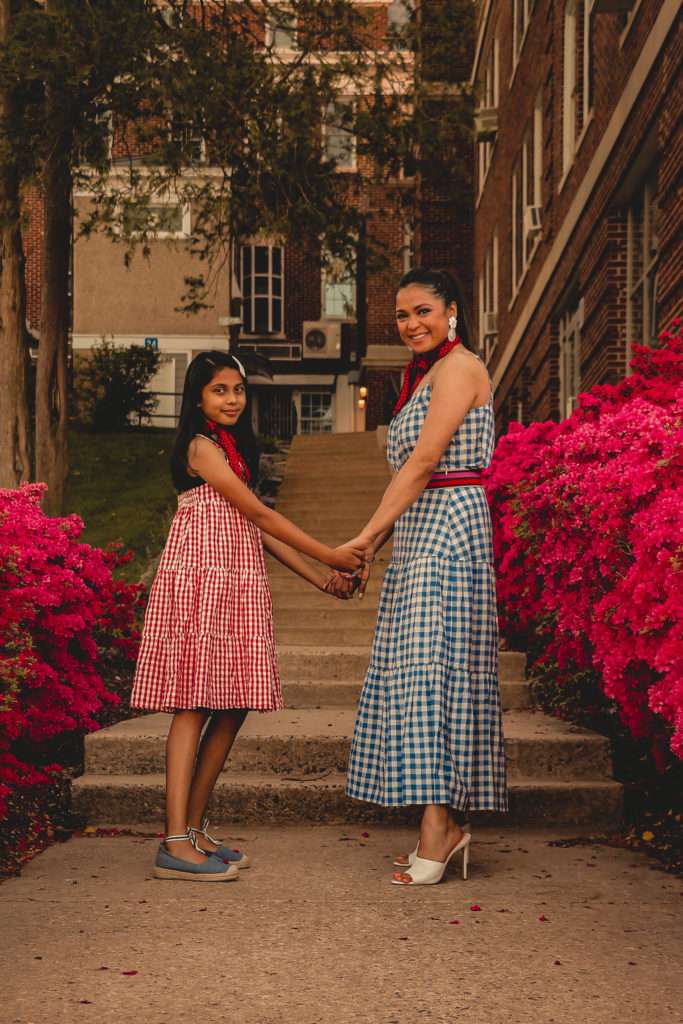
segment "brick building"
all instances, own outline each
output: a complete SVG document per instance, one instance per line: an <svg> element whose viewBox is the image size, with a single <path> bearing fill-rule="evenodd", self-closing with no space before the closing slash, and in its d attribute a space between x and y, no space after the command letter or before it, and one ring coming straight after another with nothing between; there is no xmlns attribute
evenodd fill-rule
<svg viewBox="0 0 683 1024"><path fill-rule="evenodd" d="M400 192L416 183L402 173L379 186L361 165L348 132L328 130L323 141L336 160L341 192L352 174L366 171L366 187L350 201L362 204L369 232L377 238L390 269L375 274L358 263L354 277L324 272L323 261L307 257L297 246L258 236L234 251L231 270L226 267L218 274L212 299L215 305L190 317L178 310L185 290L184 279L203 268L193 264L189 249L190 208L168 200L158 209L159 227L147 260L136 252L129 267L123 266L123 247L96 233L76 240L73 249L72 297L73 301L72 338L74 354L87 353L98 339L107 338L120 345L145 344L161 352L162 364L151 389L161 396L154 423L171 426L178 412L184 372L193 355L204 348L233 346L246 359L253 355L267 371L250 373L254 425L259 432L279 436L328 430L349 431L371 429L388 420L409 353L397 337L394 309L394 288L402 273L418 262L434 263L456 271L471 287L471 215L447 197L433 194L425 183L417 183L422 195L414 218L401 213ZM377 47L387 46L387 27L409 16L403 0L365 4L375 22ZM38 217L27 237L30 317L37 316L36 284L39 280L40 234ZM279 25L275 42L284 52L296 50L296 25ZM197 139L199 168L209 169L201 137ZM89 204L87 192L75 196L76 210ZM112 173L116 174L117 142L112 142ZM123 236L128 211L121 210Z"/></svg>
<svg viewBox="0 0 683 1024"><path fill-rule="evenodd" d="M498 428L504 430L509 422L564 418L575 407L578 393L598 383L616 382L626 373L632 344L657 344L657 334L683 311L683 78L683 21L679 2L668 0L487 0L481 8L472 80L480 84L475 184L474 245L475 307L480 343L495 385Z"/></svg>

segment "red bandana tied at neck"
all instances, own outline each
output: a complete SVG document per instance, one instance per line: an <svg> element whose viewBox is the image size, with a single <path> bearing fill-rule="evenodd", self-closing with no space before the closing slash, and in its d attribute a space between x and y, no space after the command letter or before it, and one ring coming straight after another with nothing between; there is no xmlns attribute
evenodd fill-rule
<svg viewBox="0 0 683 1024"><path fill-rule="evenodd" d="M415 355L405 368L401 391L396 405L392 414L392 419L409 400L419 383L433 365L447 354L460 343L460 338L456 337L453 341L445 340L437 347L425 353Z"/></svg>
<svg viewBox="0 0 683 1024"><path fill-rule="evenodd" d="M207 420L207 426L213 440L217 442L225 453L227 458L228 463L236 476L248 484L250 483L250 473L247 464L239 451L234 438L230 431L215 422Z"/></svg>

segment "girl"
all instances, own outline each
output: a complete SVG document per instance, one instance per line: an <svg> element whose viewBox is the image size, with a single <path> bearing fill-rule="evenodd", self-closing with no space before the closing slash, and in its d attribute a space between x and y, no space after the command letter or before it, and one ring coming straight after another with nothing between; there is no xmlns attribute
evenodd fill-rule
<svg viewBox="0 0 683 1024"><path fill-rule="evenodd" d="M363 566L359 551L347 546L334 550L313 539L280 514L259 502L249 485L256 480L258 453L246 406L246 374L238 360L225 352L211 351L196 355L187 370L178 427L171 456L172 480L179 493L178 506L149 599L131 698L132 707L173 712L166 750L166 833L157 855L154 876L161 878L220 881L234 879L248 858L209 838L203 816L210 795L248 709L277 710L283 707L273 639L272 606L263 553L263 545L280 561L323 591L332 583L301 558L300 551L334 568L353 572ZM335 584L337 597L344 592Z"/></svg>

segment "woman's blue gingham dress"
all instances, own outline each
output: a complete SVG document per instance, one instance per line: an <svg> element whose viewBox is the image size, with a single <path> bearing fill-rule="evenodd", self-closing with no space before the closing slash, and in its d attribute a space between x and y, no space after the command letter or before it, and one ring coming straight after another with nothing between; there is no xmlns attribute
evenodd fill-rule
<svg viewBox="0 0 683 1024"><path fill-rule="evenodd" d="M351 749L346 791L351 797L383 805L442 804L461 810L507 810L507 795L498 674L498 634L490 516L483 487L474 485L425 490L395 524L392 558L384 579L370 664L363 688ZM487 467L494 448L493 398L487 406L470 409L442 457L437 471ZM393 420L388 435L388 462L399 470L414 449L427 412L431 389L429 384L418 391Z"/></svg>

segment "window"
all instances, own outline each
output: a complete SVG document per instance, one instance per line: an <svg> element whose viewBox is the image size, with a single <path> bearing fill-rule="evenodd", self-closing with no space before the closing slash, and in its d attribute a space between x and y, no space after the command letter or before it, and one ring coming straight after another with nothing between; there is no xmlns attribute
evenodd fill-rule
<svg viewBox="0 0 683 1024"><path fill-rule="evenodd" d="M478 144L478 186L481 193L490 166L497 132L498 121L499 83L499 42L497 26L494 30L489 56L484 67L481 104L477 112Z"/></svg>
<svg viewBox="0 0 683 1024"><path fill-rule="evenodd" d="M121 233L128 238L146 231L159 238L180 238L190 236L190 213L188 205L169 202L165 203L160 202L147 204L141 202L129 201L122 204L120 216Z"/></svg>
<svg viewBox="0 0 683 1024"><path fill-rule="evenodd" d="M484 356L485 362L489 361L497 345L498 331L497 321L498 307L498 232L496 227L486 252L479 276L479 339L480 349Z"/></svg>
<svg viewBox="0 0 683 1024"><path fill-rule="evenodd" d="M294 11L280 10L277 14L272 16L269 22L267 33L267 45L277 50L292 51L297 49L297 20Z"/></svg>
<svg viewBox="0 0 683 1024"><path fill-rule="evenodd" d="M390 49L394 51L408 50L410 48L406 33L414 7L413 0L393 0L387 6L387 37Z"/></svg>
<svg viewBox="0 0 683 1024"><path fill-rule="evenodd" d="M327 318L353 318L355 314L355 273L340 259L328 256L324 261L326 265L323 277L323 315Z"/></svg>
<svg viewBox="0 0 683 1024"><path fill-rule="evenodd" d="M521 249L522 235L522 217L520 171L519 157L513 167L511 178L511 279L513 295L517 289L522 274L522 253Z"/></svg>
<svg viewBox="0 0 683 1024"><path fill-rule="evenodd" d="M513 0L513 10L512 14L513 20L512 30L513 52L513 66L515 65L519 57L529 22L533 6L533 0Z"/></svg>
<svg viewBox="0 0 683 1024"><path fill-rule="evenodd" d="M243 315L243 333L248 334L281 334L283 329L283 292L284 250L281 246L259 244L243 247L241 252Z"/></svg>
<svg viewBox="0 0 683 1024"><path fill-rule="evenodd" d="M194 163L204 163L206 158L206 143L204 133L200 124L193 120L185 121L175 112L170 118L167 125L168 139L180 148L185 158Z"/></svg>
<svg viewBox="0 0 683 1024"><path fill-rule="evenodd" d="M332 394L328 392L301 392L300 399L300 434L312 434L332 431L333 423Z"/></svg>
<svg viewBox="0 0 683 1024"><path fill-rule="evenodd" d="M403 273L406 273L415 266L414 237L414 226L412 220L405 220L403 227L403 235L402 258Z"/></svg>
<svg viewBox="0 0 683 1024"><path fill-rule="evenodd" d="M575 299L568 307L566 312L561 315L559 323L560 375L560 419L569 417L577 406L581 379L581 354L580 350L581 334L581 329L583 325L583 299Z"/></svg>
<svg viewBox="0 0 683 1024"><path fill-rule="evenodd" d="M562 169L565 174L573 160L576 150L589 119L593 101L593 77L592 58L593 36L593 9L595 0L567 0L564 22L563 69L563 101L562 124L563 152Z"/></svg>
<svg viewBox="0 0 683 1024"><path fill-rule="evenodd" d="M523 241L522 247L523 265L525 269L532 257L541 236L541 176L542 154L542 95L540 89L535 101L532 119L524 134L521 155L522 171L521 175L523 219L522 223Z"/></svg>
<svg viewBox="0 0 683 1024"><path fill-rule="evenodd" d="M659 208L657 170L653 169L637 190L628 209L627 234L627 328L629 344L658 347L658 317L657 294L659 256L658 243Z"/></svg>
<svg viewBox="0 0 683 1024"><path fill-rule="evenodd" d="M567 0L564 21L563 74L563 158L562 164L563 172L567 170L573 158L576 140L576 89L577 85L576 66L576 0Z"/></svg>
<svg viewBox="0 0 683 1024"><path fill-rule="evenodd" d="M328 105L326 113L325 128L325 149L328 160L333 161L337 169L348 170L354 170L356 166L356 156L355 137L352 130L354 107L353 102L349 100L339 100Z"/></svg>

